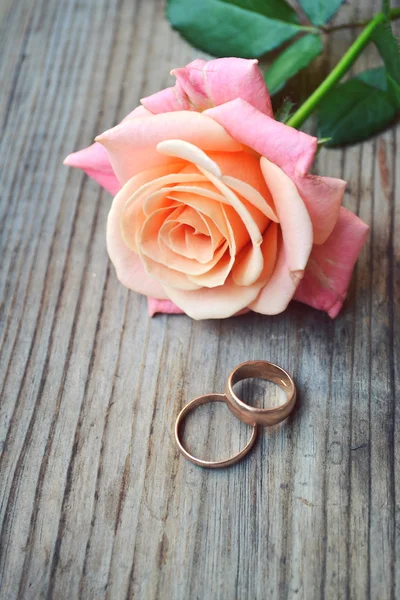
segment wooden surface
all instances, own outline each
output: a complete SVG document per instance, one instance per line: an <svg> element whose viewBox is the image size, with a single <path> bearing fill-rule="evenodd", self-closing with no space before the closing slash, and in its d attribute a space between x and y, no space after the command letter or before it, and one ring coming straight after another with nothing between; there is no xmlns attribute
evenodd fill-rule
<svg viewBox="0 0 400 600"><path fill-rule="evenodd" d="M371 235L359 261L345 308L337 320L295 303L284 314L271 318L254 314L224 321L194 322L184 316L159 316L149 321L145 299L125 290L117 281L106 254L105 227L111 197L79 172L62 167L62 158L117 122L137 104L140 98L170 83L169 70L199 55L172 31L163 17L163 3L155 0L2 0L0 10L0 83L1 254L0 473L0 596L2 600L47 598L208 600L323 599L393 600L400 597L400 407L399 403L400 323L400 218L398 129L344 151L320 151L317 171L349 180L345 203L371 225ZM257 358L274 360L293 373L300 392L299 408L289 422L264 432L249 458L233 468L217 472L204 471L183 460L174 446L172 431L177 412L192 396L222 389L227 374L238 362ZM203 457L223 456L244 444L249 431L235 422L222 405L212 411L206 406L188 422L187 437ZM355 0L343 9L337 22L368 18L380 3ZM353 39L354 32L340 31L328 42L325 63L333 64ZM358 71L377 63L377 53L371 48L357 63Z"/></svg>

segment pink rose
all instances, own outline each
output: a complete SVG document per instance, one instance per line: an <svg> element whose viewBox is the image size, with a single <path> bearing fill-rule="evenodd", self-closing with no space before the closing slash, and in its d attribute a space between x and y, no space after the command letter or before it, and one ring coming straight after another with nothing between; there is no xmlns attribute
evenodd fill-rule
<svg viewBox="0 0 400 600"><path fill-rule="evenodd" d="M183 69L175 69L176 85L142 100L142 104L118 125L99 136L95 144L68 157L64 164L81 168L115 196L108 218L107 241L109 254L121 282L129 288L148 296L150 312L184 312L196 319L229 317L244 309L266 314L277 314L284 310L293 297L335 317L341 308L355 262L367 236L368 226L355 215L341 207L345 184L342 180L308 174L317 149L317 139L274 120L268 92L256 60L226 58L210 61L196 60Z"/></svg>

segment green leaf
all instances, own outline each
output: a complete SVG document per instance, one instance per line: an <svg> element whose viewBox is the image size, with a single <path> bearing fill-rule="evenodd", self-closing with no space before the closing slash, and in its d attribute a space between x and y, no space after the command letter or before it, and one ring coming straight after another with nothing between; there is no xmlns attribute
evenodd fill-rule
<svg viewBox="0 0 400 600"><path fill-rule="evenodd" d="M180 32L187 41L197 48L215 56L234 56L246 58L252 58L257 57L277 47L304 29L302 26L277 19L272 19L250 10L219 0L168 0L167 7L167 16L172 26Z"/></svg>
<svg viewBox="0 0 400 600"><path fill-rule="evenodd" d="M295 10L284 0L221 0L223 1L263 15L269 18L295 23L299 22L298 16Z"/></svg>
<svg viewBox="0 0 400 600"><path fill-rule="evenodd" d="M318 126L318 137L329 137L333 138L325 145L330 146L337 146L361 141L379 132L388 126L396 116L396 109L391 101L388 91L384 69L379 68L367 71L333 88L321 103L317 110Z"/></svg>
<svg viewBox="0 0 400 600"><path fill-rule="evenodd" d="M372 38L384 62L386 69L390 96L394 104L398 108L400 108L399 94L400 78L400 50L398 41L394 35L389 20L377 27L374 32Z"/></svg>
<svg viewBox="0 0 400 600"><path fill-rule="evenodd" d="M323 51L323 45L320 36L309 34L295 41L285 50L281 53L271 66L265 75L265 80L271 96L283 88L287 80L294 76L297 72L304 68Z"/></svg>
<svg viewBox="0 0 400 600"><path fill-rule="evenodd" d="M372 38L384 62L386 69L394 80L400 83L400 49L398 41L394 35L389 22L385 22L376 27L374 32Z"/></svg>
<svg viewBox="0 0 400 600"><path fill-rule="evenodd" d="M299 0L299 2L304 11L314 25L321 26L331 19L337 12L344 0Z"/></svg>
<svg viewBox="0 0 400 600"><path fill-rule="evenodd" d="M386 92L388 88L385 69L381 67L377 67L363 72L357 75L354 79L360 80L365 83L381 91Z"/></svg>
<svg viewBox="0 0 400 600"><path fill-rule="evenodd" d="M396 108L400 109L400 86L388 73L386 74L388 85L390 92L391 99L393 103Z"/></svg>

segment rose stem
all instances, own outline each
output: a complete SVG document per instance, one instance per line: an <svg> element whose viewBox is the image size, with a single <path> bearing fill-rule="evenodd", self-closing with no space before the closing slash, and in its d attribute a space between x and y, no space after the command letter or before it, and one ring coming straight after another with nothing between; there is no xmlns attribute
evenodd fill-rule
<svg viewBox="0 0 400 600"><path fill-rule="evenodd" d="M338 63L326 78L311 95L289 119L285 124L298 129L311 114L319 103L331 88L340 81L345 74L346 74L369 42L373 33L377 26L386 21L387 17L384 13L378 13L368 24L347 51ZM390 10L390 18L393 19L400 17L400 8Z"/></svg>

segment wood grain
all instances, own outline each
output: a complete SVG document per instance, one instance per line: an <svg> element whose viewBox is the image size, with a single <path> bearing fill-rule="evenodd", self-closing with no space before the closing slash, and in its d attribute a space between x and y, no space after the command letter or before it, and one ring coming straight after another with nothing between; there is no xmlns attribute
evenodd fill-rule
<svg viewBox="0 0 400 600"><path fill-rule="evenodd" d="M371 234L359 260L344 310L336 320L295 303L282 315L270 318L254 314L222 321L195 322L184 316L147 317L145 298L126 291L117 281L105 249L105 226L111 198L80 173L61 166L69 151L88 145L96 134L118 122L146 95L170 84L169 70L199 55L168 27L160 0L19 0L3 0L0 10L0 162L1 166L0 359L0 597L6 599L215 599L394 600L400 596L400 374L400 210L398 128L354 148L319 153L316 170L349 181L344 203L371 225ZM264 432L249 458L231 469L209 473L188 463L176 452L172 432L177 412L190 398L211 391L222 391L227 373L241 361L262 358L277 362L292 372L300 390L299 408L289 422ZM205 409L188 423L187 438L205 456L225 456L245 443L249 429L234 422L222 405ZM369 18L380 2L360 0L344 6L336 22ZM328 42L326 60L333 65L355 35L341 30ZM371 47L356 65L357 71L378 63L378 56Z"/></svg>

